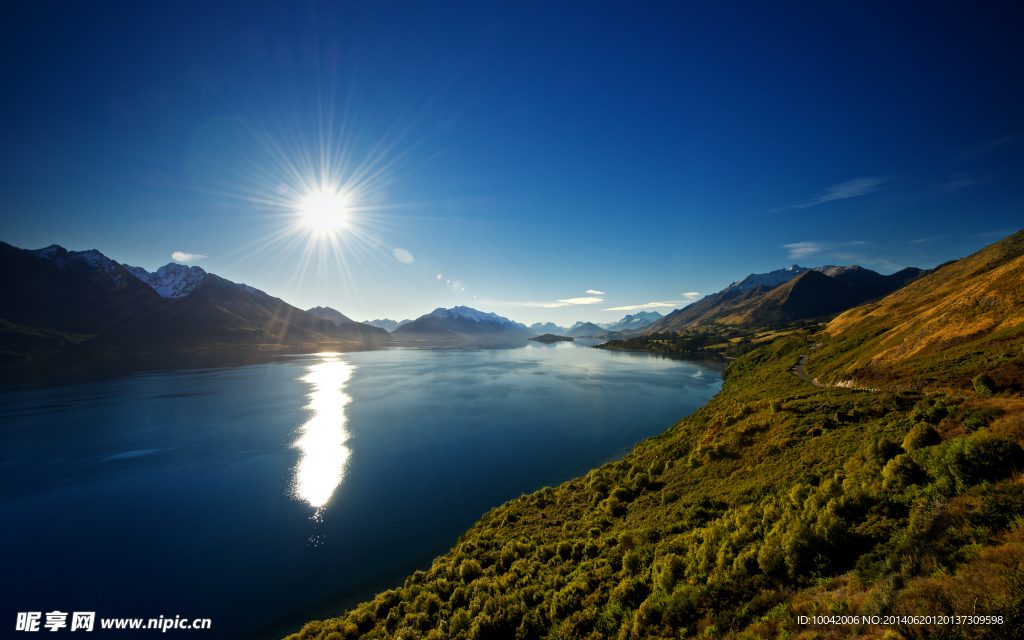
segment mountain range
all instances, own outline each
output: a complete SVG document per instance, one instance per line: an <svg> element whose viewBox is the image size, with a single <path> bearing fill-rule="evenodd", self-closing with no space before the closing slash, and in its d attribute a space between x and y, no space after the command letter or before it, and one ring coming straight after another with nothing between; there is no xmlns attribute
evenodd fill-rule
<svg viewBox="0 0 1024 640"><path fill-rule="evenodd" d="M556 335L564 335L568 330L568 328L561 327L550 322L540 323L539 322L533 324L528 327L530 331L539 334L550 333Z"/></svg>
<svg viewBox="0 0 1024 640"><path fill-rule="evenodd" d="M567 329L548 322L527 326L507 318L462 306L438 309L414 320L357 322L333 308L319 306L303 311L250 286L232 282L197 267L171 263L151 272L139 267L117 263L95 250L74 252L55 245L39 250L22 250L0 242L0 260L4 268L0 281L0 354L26 356L62 352L139 352L236 347L291 348L327 342L377 343L391 340L418 341L520 340L544 333L573 337L602 336L621 337L710 326L742 327L779 325L799 320L827 319L867 301L885 296L932 272L911 267L888 276L857 266L790 267L762 274L752 274L695 303L664 316L657 312L641 311L610 323L577 322Z"/></svg>
<svg viewBox="0 0 1024 640"><path fill-rule="evenodd" d="M390 340L386 331L354 322L340 326L306 312L250 286L236 283L194 267L170 264L153 273L120 264L97 251L69 251L56 245L39 250L24 250L0 242L0 356L19 358L59 354L72 355L163 352L189 350L215 351L228 349L295 350L324 344L351 345Z"/></svg>

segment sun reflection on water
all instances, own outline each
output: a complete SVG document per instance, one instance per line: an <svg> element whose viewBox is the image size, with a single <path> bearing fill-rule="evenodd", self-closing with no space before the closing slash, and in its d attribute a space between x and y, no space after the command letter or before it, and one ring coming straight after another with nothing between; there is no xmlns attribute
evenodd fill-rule
<svg viewBox="0 0 1024 640"><path fill-rule="evenodd" d="M350 451L344 444L349 436L345 426L346 419L344 408L350 399L342 390L355 368L334 355L322 354L323 361L309 368L309 373L300 380L313 386L306 409L312 410L312 416L301 428L302 436L292 445L303 452L297 468L294 486L295 495L319 510L325 505L344 478L345 467Z"/></svg>

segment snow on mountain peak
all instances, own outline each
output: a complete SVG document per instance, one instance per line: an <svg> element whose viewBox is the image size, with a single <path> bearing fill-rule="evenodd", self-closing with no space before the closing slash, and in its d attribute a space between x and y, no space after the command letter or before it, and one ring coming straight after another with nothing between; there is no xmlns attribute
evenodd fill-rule
<svg viewBox="0 0 1024 640"><path fill-rule="evenodd" d="M454 319L463 318L480 323L497 324L529 332L529 330L525 325L510 320L494 313L486 313L478 310L463 306L457 306L450 309L438 308L429 314L430 316L443 319Z"/></svg>
<svg viewBox="0 0 1024 640"><path fill-rule="evenodd" d="M745 291L759 286L774 287L782 284L791 280L805 272L811 270L795 264L790 267L761 274L751 274L741 280L731 284L723 290L723 292L734 291Z"/></svg>
<svg viewBox="0 0 1024 640"><path fill-rule="evenodd" d="M814 268L805 268L795 264L789 267L761 274L751 274L739 281L733 283L721 291L721 293L733 291L745 291L762 285L771 288L785 283L808 271L816 271L831 276L849 269L850 267L831 265L826 265Z"/></svg>
<svg viewBox="0 0 1024 640"><path fill-rule="evenodd" d="M501 324L513 324L510 320L496 315L495 313L487 313L463 306L456 306L451 309L439 308L435 309L430 315L434 317L443 318L464 318L479 322L497 322Z"/></svg>
<svg viewBox="0 0 1024 640"><path fill-rule="evenodd" d="M133 276L147 284L163 297L168 298L180 298L190 294L208 274L201 268L197 266L193 267L175 263L170 263L158 269L155 273L151 273L140 267L133 267L128 265L124 266ZM256 290L244 285L235 285L248 289Z"/></svg>

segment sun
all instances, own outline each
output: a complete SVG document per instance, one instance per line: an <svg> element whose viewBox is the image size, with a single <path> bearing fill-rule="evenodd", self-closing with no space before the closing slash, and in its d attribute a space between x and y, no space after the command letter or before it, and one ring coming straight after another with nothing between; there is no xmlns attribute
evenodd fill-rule
<svg viewBox="0 0 1024 640"><path fill-rule="evenodd" d="M303 223L317 232L328 233L336 231L343 227L347 224L347 212L348 200L344 193L336 191L322 190L310 194L302 200L299 207Z"/></svg>

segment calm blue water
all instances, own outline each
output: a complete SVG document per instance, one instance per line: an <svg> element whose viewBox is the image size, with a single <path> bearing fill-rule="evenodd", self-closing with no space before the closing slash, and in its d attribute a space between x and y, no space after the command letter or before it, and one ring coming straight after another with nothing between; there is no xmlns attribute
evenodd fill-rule
<svg viewBox="0 0 1024 640"><path fill-rule="evenodd" d="M143 373L85 383L0 388L0 625L13 625L18 611L97 611L97 617L199 617L212 619L213 631L193 636L235 638L256 634L280 637L308 617L324 617L395 584L445 551L483 512L523 493L554 485L622 455L637 441L658 433L708 401L721 388L720 364L583 348L579 343L531 344L517 349L393 349L345 354L284 357L268 364L216 369ZM131 631L95 631L92 637L132 637Z"/></svg>

